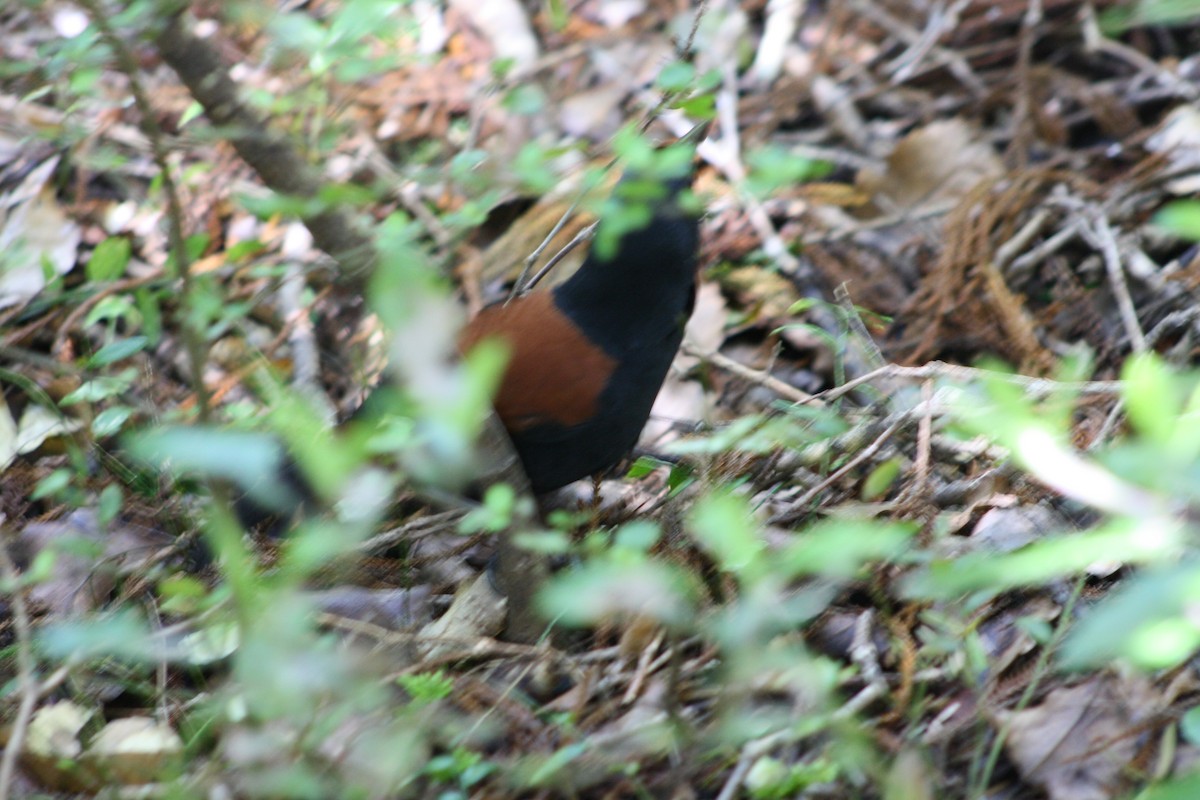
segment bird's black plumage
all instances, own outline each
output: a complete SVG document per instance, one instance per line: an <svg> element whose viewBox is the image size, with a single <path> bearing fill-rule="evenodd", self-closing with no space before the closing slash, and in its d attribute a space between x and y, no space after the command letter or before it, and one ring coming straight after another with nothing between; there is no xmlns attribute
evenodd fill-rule
<svg viewBox="0 0 1200 800"><path fill-rule="evenodd" d="M678 178L651 184L659 193L649 199L650 219L645 225L620 233L610 255L591 252L574 276L549 292L536 292L486 309L465 328L461 344L465 350L484 338L496 337L510 345L510 361L496 398L496 410L508 430L535 492L545 492L611 467L629 452L636 442L682 340L684 327L694 304L699 229L697 217L682 207L679 200L691 179ZM624 178L618 189L635 179L644 188L645 178Z"/></svg>

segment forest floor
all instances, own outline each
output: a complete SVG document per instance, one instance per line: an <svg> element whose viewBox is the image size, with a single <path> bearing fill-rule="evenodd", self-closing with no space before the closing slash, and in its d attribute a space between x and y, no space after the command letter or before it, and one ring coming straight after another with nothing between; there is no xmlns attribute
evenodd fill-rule
<svg viewBox="0 0 1200 800"><path fill-rule="evenodd" d="M143 3L99 17L99 2L10 4L0 14L0 421L5 730L0 797L112 792L136 796L1049 798L1196 797L1199 747L1195 546L1187 537L1199 488L1191 379L1175 374L1195 363L1200 304L1200 215L1182 203L1200 193L1200 19L1147 20L1157 5L1068 0L768 2L318 2L193 4L190 26L268 126L322 169L334 205L396 250L419 252L469 313L502 296L546 237L542 264L589 224L587 212L571 216L582 171L604 167L631 121L666 143L711 113L694 188L705 204L697 310L641 445L661 458L557 497L560 516L526 538L555 555L557 608L587 622L530 645L510 640L486 574L497 507L474 508L464 528L462 507L370 466L304 537L227 536L204 481L157 479L125 451L131 436L162 426L195 425L195 470L243 482L263 468L261 439L217 435L348 418L402 348L383 334L378 284L356 276L301 204L270 196L296 174L270 175L237 147L238 119L220 126L178 76L180 59ZM362 449L330 440L330 464L362 462ZM470 596L487 607L467 620L454 616ZM291 390L261 379L266 364Z"/></svg>

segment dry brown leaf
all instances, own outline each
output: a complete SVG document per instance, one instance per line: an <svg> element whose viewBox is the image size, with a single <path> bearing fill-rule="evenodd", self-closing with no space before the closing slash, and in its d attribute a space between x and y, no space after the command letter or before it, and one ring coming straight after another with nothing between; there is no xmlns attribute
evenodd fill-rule
<svg viewBox="0 0 1200 800"><path fill-rule="evenodd" d="M885 173L864 169L858 174L857 184L874 197L876 204L885 213L914 210L928 204L961 197L983 179L998 177L1005 168L989 143L983 140L975 129L959 118L932 123L911 132L899 142L887 160Z"/></svg>
<svg viewBox="0 0 1200 800"><path fill-rule="evenodd" d="M503 628L508 600L498 592L487 575L480 575L475 581L459 589L451 606L444 615L422 629L422 637L431 641L425 652L425 659L435 659L446 653L467 650L472 641L481 641L498 635Z"/></svg>
<svg viewBox="0 0 1200 800"><path fill-rule="evenodd" d="M365 622L392 630L403 630L426 622L430 612L429 607L430 589L426 586L416 586L410 589L370 589L354 586L342 586L309 594L313 604L320 612L346 619Z"/></svg>
<svg viewBox="0 0 1200 800"><path fill-rule="evenodd" d="M777 272L755 266L734 268L721 277L721 286L734 295L738 305L748 317L747 321L774 326L788 318L788 311L801 297L794 284L785 276Z"/></svg>
<svg viewBox="0 0 1200 800"><path fill-rule="evenodd" d="M1051 800L1108 800L1120 794L1122 789L1121 775L1137 753L1143 733L1139 727L1154 711L1157 705L1149 683L1142 677L1107 675L1090 679L1077 685L1053 690L1039 705L1015 712L995 712L995 718L1010 731L1006 743L1009 755L1024 779L1043 788Z"/></svg>

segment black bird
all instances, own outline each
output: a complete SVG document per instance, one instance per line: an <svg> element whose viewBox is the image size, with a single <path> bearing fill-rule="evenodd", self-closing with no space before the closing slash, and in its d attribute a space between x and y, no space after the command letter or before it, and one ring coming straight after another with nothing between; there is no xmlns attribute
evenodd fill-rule
<svg viewBox="0 0 1200 800"><path fill-rule="evenodd" d="M594 248L578 271L560 286L487 307L466 326L459 341L464 353L484 339L497 338L510 347L509 361L494 402L496 412L509 433L535 493L546 492L611 468L633 448L679 347L695 300L699 230L698 217L680 204L692 177L653 180L635 175L622 178L615 191L634 195L652 211L647 224L619 234L610 255L600 255ZM603 237L611 220L601 220L598 236Z"/></svg>

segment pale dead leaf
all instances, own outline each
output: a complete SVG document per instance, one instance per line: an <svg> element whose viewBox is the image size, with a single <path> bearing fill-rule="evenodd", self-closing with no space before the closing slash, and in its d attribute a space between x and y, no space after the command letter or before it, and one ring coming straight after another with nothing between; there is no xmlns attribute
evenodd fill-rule
<svg viewBox="0 0 1200 800"><path fill-rule="evenodd" d="M42 786L52 790L73 792L85 790L93 784L87 774L78 769L75 760L83 750L78 735L92 715L91 711L69 701L63 701L39 708L31 719L20 755L21 767Z"/></svg>
<svg viewBox="0 0 1200 800"><path fill-rule="evenodd" d="M425 658L433 659L449 651L460 651L466 649L471 641L482 641L498 635L503 627L507 606L507 599L496 590L487 575L481 575L473 582L459 589L451 606L444 615L422 629L422 638L432 641L426 648ZM444 642L433 641L440 639L448 640Z"/></svg>
<svg viewBox="0 0 1200 800"><path fill-rule="evenodd" d="M648 422L639 438L639 444L650 449L661 448L664 443L678 437L680 424L686 425L709 418L712 403L701 383L684 377L699 363L699 358L680 352L676 357L665 381L654 402ZM723 294L715 284L701 283L698 288L693 313L686 326L684 340L698 352L715 352L723 341L727 309Z"/></svg>
<svg viewBox="0 0 1200 800"><path fill-rule="evenodd" d="M610 83L574 92L560 104L558 117L560 126L568 134L574 137L590 137L602 140L613 134L623 121L620 105L627 92L624 88L614 83Z"/></svg>
<svg viewBox="0 0 1200 800"><path fill-rule="evenodd" d="M12 463L19 450L17 425L10 412L3 396L0 394L0 474Z"/></svg>
<svg viewBox="0 0 1200 800"><path fill-rule="evenodd" d="M174 659L181 663L196 667L206 667L220 663L234 654L241 645L241 629L235 624L211 624L181 636L174 643Z"/></svg>
<svg viewBox="0 0 1200 800"><path fill-rule="evenodd" d="M41 405L32 404L26 408L17 427L16 444L16 454L25 454L35 451L49 438L67 435L76 431L82 426L82 422L65 416Z"/></svg>
<svg viewBox="0 0 1200 800"><path fill-rule="evenodd" d="M42 707L35 712L29 726L24 745L26 751L42 755L64 758L75 758L82 750L78 735L91 716L92 712L69 701L63 701Z"/></svg>
<svg viewBox="0 0 1200 800"><path fill-rule="evenodd" d="M179 736L170 728L149 717L130 717L111 721L96 736L82 758L98 773L125 786L149 783L159 778L167 767L182 753L183 743Z"/></svg>
<svg viewBox="0 0 1200 800"><path fill-rule="evenodd" d="M59 160L52 157L30 172L18 186L0 200L0 309L25 304L46 286L46 268L54 275L65 275L74 266L81 235L80 228L61 210L49 181Z"/></svg>
<svg viewBox="0 0 1200 800"><path fill-rule="evenodd" d="M496 284L513 282L519 274L528 256L533 253L578 198L580 188L577 180L568 176L557 189L538 200L486 249L482 256L482 267L480 278L486 291ZM565 247L578 234L595 220L592 215L585 213L574 213L556 234L533 267L534 272ZM540 288L549 288L562 282L575 272L585 259L589 246L587 241L576 247L561 260L540 284ZM618 179L614 171L598 191L609 191ZM489 295L484 298L486 303L498 298Z"/></svg>
<svg viewBox="0 0 1200 800"><path fill-rule="evenodd" d="M704 388L698 381L681 379L672 370L656 397L650 413L650 417L639 439L641 445L649 449L659 449L667 442L678 438L680 426L687 428L693 423L706 418L709 405Z"/></svg>
<svg viewBox="0 0 1200 800"><path fill-rule="evenodd" d="M911 132L899 142L887 160L884 174L864 168L858 175L857 184L873 196L883 212L916 210L922 206L961 197L982 180L1003 174L1003 164L989 143L982 139L978 131L959 118L936 122Z"/></svg>
<svg viewBox="0 0 1200 800"><path fill-rule="evenodd" d="M802 298L795 286L789 279L778 272L752 266L732 269L722 277L721 281L724 288L735 296L738 307L745 309L749 320L774 325L788 318L788 310Z"/></svg>
<svg viewBox="0 0 1200 800"><path fill-rule="evenodd" d="M518 70L530 65L539 57L539 47L524 9L517 0L450 0L449 5L470 22L490 43L497 59L511 59Z"/></svg>
<svg viewBox="0 0 1200 800"><path fill-rule="evenodd" d="M806 4L798 0L772 0L768 4L762 34L754 61L749 72L759 86L767 86L778 77L785 61L785 56L789 49L796 49L795 34Z"/></svg>
<svg viewBox="0 0 1200 800"><path fill-rule="evenodd" d="M1167 182L1165 186L1168 191L1177 195L1192 195L1200 191L1200 113L1200 108L1194 105L1182 105L1171 111L1155 133L1146 140L1145 146L1148 151L1164 155L1170 166L1164 171L1182 175Z"/></svg>
<svg viewBox="0 0 1200 800"><path fill-rule="evenodd" d="M981 517L971 533L973 544L989 552L1004 553L1012 552L1045 537L1049 534L1063 530L1067 523L1050 509L1036 504L1009 508L992 508Z"/></svg>
<svg viewBox="0 0 1200 800"><path fill-rule="evenodd" d="M1038 596L1025 601L1015 608L1004 608L980 623L977 629L979 641L987 660L989 672L998 675L1002 674L1020 658L1027 655L1038 647L1038 643L1022 625L1018 624L1021 620L1037 620L1049 625L1061 613L1061 607L1046 598Z"/></svg>
<svg viewBox="0 0 1200 800"><path fill-rule="evenodd" d="M420 31L417 44L417 51L423 55L431 55L442 52L449 38L446 22L441 4L428 0L413 0L411 8L413 17L417 22Z"/></svg>
<svg viewBox="0 0 1200 800"><path fill-rule="evenodd" d="M353 586L344 586L331 589L309 593L313 605L321 612L345 619L365 622L392 630L404 630L426 622L430 614L430 589L426 586L418 586L407 589L371 589Z"/></svg>
<svg viewBox="0 0 1200 800"><path fill-rule="evenodd" d="M699 286L696 296L694 309L685 329L684 341L693 349L702 353L716 352L725 339L725 327L728 316L728 308L723 294L716 284L702 282ZM690 370L699 363L700 358L693 356L679 356L674 364L682 371Z"/></svg>
<svg viewBox="0 0 1200 800"><path fill-rule="evenodd" d="M594 9L594 15L601 23L610 28L619 28L646 11L646 0L601 0Z"/></svg>

